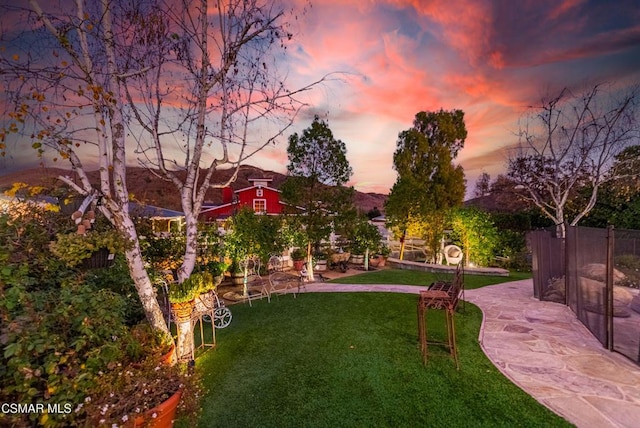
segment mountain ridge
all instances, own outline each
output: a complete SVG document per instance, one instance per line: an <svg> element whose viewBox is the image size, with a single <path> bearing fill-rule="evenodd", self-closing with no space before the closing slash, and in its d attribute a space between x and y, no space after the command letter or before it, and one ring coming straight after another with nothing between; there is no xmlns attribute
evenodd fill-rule
<svg viewBox="0 0 640 428"><path fill-rule="evenodd" d="M129 191L137 201L147 204L181 211L180 198L173 185L147 169L140 167L127 167L127 185ZM41 186L50 191L58 187L65 186L57 177L63 174L74 179L75 171L61 168L39 167L14 172L0 176L0 190L3 191L9 188L16 182L22 182L32 186ZM266 170L250 165L241 165L237 178L230 186L235 190L251 186L250 178L271 178L271 187L278 189L287 177L279 172ZM355 189L354 203L359 210L365 213L376 207L382 212L388 195L371 192L362 192ZM220 204L222 200L222 190L218 188L210 188L207 193L205 199L207 203ZM217 170L214 174L214 182L226 181L232 174L232 170ZM99 175L97 170L87 172L92 183L97 183Z"/></svg>

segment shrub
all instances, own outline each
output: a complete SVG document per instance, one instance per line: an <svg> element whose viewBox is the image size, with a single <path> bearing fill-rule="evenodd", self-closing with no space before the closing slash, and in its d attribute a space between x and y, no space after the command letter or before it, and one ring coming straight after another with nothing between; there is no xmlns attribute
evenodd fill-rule
<svg viewBox="0 0 640 428"><path fill-rule="evenodd" d="M291 253L291 259L297 261L304 260L306 256L306 252L304 251L300 248L295 248Z"/></svg>
<svg viewBox="0 0 640 428"><path fill-rule="evenodd" d="M106 380L118 375L119 365L137 367L159 348L147 346L150 341L132 331L126 324L127 308L130 303L124 296L130 283L124 263L103 271L97 270L84 274L69 268L50 252L48 243L64 224L55 213L48 213L31 206L29 210L11 210L11 214L0 215L0 321L0 386L0 402L39 405L59 405L63 413L72 404L71 413L0 414L0 426L30 426L61 427L82 425L87 417L97 415L81 412L89 397L97 397L104 389ZM130 397L119 395L120 400L126 401Z"/></svg>
<svg viewBox="0 0 640 428"><path fill-rule="evenodd" d="M138 294L133 281L130 275L126 260L121 254L115 257L113 265L107 269L93 269L82 276L88 285L96 289L107 289L117 293L125 300L124 316L127 326L133 326L145 319L145 314Z"/></svg>
<svg viewBox="0 0 640 428"><path fill-rule="evenodd" d="M0 402L33 403L81 403L87 391L93 386L96 375L118 361L125 359L129 332L124 323L124 301L121 296L108 290L96 290L74 278L70 278L57 288L30 291L16 281L0 289L0 313L4 322L0 333L4 349L0 365L0 382L3 386L0 396ZM48 425L68 425L67 415L49 415L47 420L38 422ZM25 270L8 267L2 270L4 280L6 275L22 276ZM7 415L24 422L27 417L32 421L45 415L32 414L28 415Z"/></svg>
<svg viewBox="0 0 640 428"><path fill-rule="evenodd" d="M114 229L108 231L91 231L84 234L72 233L56 235L57 240L50 244L51 252L62 260L70 267L74 267L80 264L84 260L90 258L94 252L103 249L108 249L111 254L123 253L126 247L125 242Z"/></svg>
<svg viewBox="0 0 640 428"><path fill-rule="evenodd" d="M192 301L198 296L203 283L203 278L201 274L194 273L191 276L180 283L172 283L169 287L169 301L172 303L184 303Z"/></svg>

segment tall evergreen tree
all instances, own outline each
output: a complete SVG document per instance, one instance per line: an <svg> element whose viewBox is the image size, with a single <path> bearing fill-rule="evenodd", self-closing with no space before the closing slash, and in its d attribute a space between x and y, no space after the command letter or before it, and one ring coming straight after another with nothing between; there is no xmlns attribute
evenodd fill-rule
<svg viewBox="0 0 640 428"><path fill-rule="evenodd" d="M446 214L451 208L461 205L465 191L464 171L462 167L453 163L459 151L463 148L467 133L464 121L464 112L460 110L447 111L441 110L437 112L420 112L416 114L413 127L400 133L397 142L397 148L394 154L394 168L397 172L398 176L385 205L385 210L389 226L398 228L402 236L403 243L409 224ZM437 242L427 243L434 255L438 252ZM403 244L400 257L402 258L404 248Z"/></svg>
<svg viewBox="0 0 640 428"><path fill-rule="evenodd" d="M346 145L340 140L335 139L327 123L315 116L311 126L303 131L302 136L295 133L289 137L287 152L289 161L287 168L288 175L281 189L283 200L288 203L290 208L303 207L304 213L295 217L299 223L306 240L308 268L306 272L313 278L312 260L311 256L313 247L319 244L321 240L329 237L333 227L341 228L345 218L355 218L355 209L353 203L353 188L345 186L353 173L346 156Z"/></svg>

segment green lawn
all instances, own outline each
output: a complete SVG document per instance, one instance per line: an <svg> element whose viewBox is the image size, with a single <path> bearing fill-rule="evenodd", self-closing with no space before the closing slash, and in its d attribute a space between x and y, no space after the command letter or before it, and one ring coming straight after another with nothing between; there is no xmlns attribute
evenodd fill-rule
<svg viewBox="0 0 640 428"><path fill-rule="evenodd" d="M350 284L397 284L426 286L437 280L452 280L454 275L445 273L434 273L400 269L382 269L374 271L362 273L329 281L330 282ZM464 275L464 283L466 289L474 289L489 285L518 280L527 279L532 277L530 272L511 272L508 277L500 276L473 275L467 274Z"/></svg>
<svg viewBox="0 0 640 428"><path fill-rule="evenodd" d="M477 341L482 312L475 306L468 303L455 318L461 370L456 371L454 362L445 349L437 346L429 346L430 358L425 368L422 364L417 338L416 295L385 293L304 293L294 299L292 295L256 302L252 306L232 305L233 321L230 326L217 332L217 348L198 357L197 367L203 374L208 391L202 402L201 427L413 427L420 426L439 427L508 427L571 426L506 379L483 354ZM444 340L444 322L441 311L429 311L429 340Z"/></svg>

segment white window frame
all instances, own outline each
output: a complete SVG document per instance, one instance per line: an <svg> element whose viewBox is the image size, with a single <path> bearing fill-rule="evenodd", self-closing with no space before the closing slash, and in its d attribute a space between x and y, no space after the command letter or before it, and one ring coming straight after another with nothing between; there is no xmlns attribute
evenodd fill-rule
<svg viewBox="0 0 640 428"><path fill-rule="evenodd" d="M267 203L266 199L254 199L253 202L253 208L254 212L259 214L263 214L267 212ZM257 204L258 203L262 203L264 207L264 210L262 210L258 211L256 206Z"/></svg>
<svg viewBox="0 0 640 428"><path fill-rule="evenodd" d="M256 188L256 196L259 197L263 197L263 190L262 188L258 188L257 190Z"/></svg>

